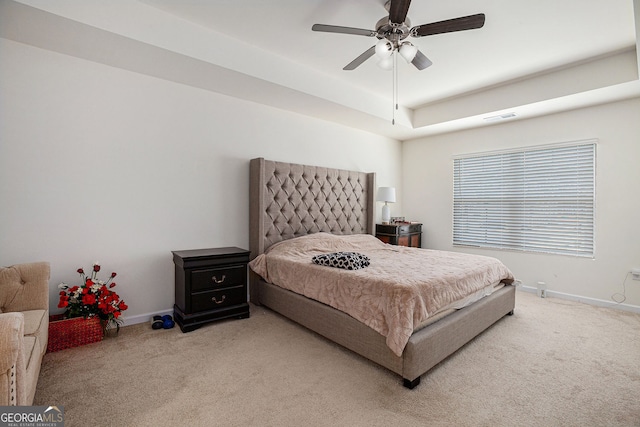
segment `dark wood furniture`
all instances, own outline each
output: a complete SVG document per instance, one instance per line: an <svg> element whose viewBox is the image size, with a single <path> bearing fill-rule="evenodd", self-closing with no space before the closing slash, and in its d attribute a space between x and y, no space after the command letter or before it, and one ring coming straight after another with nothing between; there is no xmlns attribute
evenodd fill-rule
<svg viewBox="0 0 640 427"><path fill-rule="evenodd" d="M421 240L422 228L422 224L393 223L389 224L376 224L376 237L382 241L388 244L419 248L422 247Z"/></svg>
<svg viewBox="0 0 640 427"><path fill-rule="evenodd" d="M232 317L241 318L247 318L250 314L247 294L247 282L249 251L235 247L173 251L173 259L175 266L175 293L174 316L176 322L183 332L189 332L208 322Z"/></svg>

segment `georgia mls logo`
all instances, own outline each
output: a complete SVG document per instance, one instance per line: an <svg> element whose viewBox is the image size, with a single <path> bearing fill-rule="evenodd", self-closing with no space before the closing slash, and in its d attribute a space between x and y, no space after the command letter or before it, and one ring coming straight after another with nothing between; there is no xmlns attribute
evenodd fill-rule
<svg viewBox="0 0 640 427"><path fill-rule="evenodd" d="M2 406L0 409L0 427L64 427L64 414L63 407L53 406Z"/></svg>
<svg viewBox="0 0 640 427"><path fill-rule="evenodd" d="M49 406L44 412L45 414L51 411L55 411L54 414L57 414L62 415L62 411L56 406Z"/></svg>

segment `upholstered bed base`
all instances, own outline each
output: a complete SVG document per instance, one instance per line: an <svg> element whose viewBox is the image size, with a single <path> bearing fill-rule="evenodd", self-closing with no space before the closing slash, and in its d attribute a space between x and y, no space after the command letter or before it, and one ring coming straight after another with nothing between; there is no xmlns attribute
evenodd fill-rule
<svg viewBox="0 0 640 427"><path fill-rule="evenodd" d="M322 231L337 234L373 233L375 174L277 162L258 158L250 161L250 246L252 259L262 253L271 245L280 241ZM420 381L420 376L471 340L504 316L513 313L515 302L515 287L508 285L469 306L459 310L415 332L411 337L401 357L396 356L387 346L384 337L372 329L348 315L329 306L263 281L257 274L250 272L250 299L255 304L265 306L372 361L402 376L405 386L413 389Z"/></svg>
<svg viewBox="0 0 640 427"><path fill-rule="evenodd" d="M402 376L404 385L409 388L415 387L420 381L421 376L437 364L456 351L504 316L512 313L515 305L515 287L510 285L504 287L470 306L463 308L412 334L401 358L396 356L385 343L385 338L374 330L346 314L331 307L261 280L255 283L259 286L260 303L307 328Z"/></svg>

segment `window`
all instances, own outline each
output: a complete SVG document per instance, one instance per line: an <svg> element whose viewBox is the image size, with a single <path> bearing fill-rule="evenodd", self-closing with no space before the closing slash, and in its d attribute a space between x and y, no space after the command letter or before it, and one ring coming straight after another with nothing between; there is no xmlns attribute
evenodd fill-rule
<svg viewBox="0 0 640 427"><path fill-rule="evenodd" d="M470 155L454 158L453 246L483 247L590 257L594 256L595 176L595 140L572 143L530 148L514 151Z"/></svg>

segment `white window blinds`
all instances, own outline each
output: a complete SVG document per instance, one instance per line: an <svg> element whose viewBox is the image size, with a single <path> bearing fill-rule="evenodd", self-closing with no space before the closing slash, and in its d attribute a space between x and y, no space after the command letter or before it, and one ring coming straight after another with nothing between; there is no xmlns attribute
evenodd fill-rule
<svg viewBox="0 0 640 427"><path fill-rule="evenodd" d="M453 245L458 246L485 247L589 257L594 257L595 171L595 154L596 140L542 147L534 147L516 151L471 155L454 159Z"/></svg>

